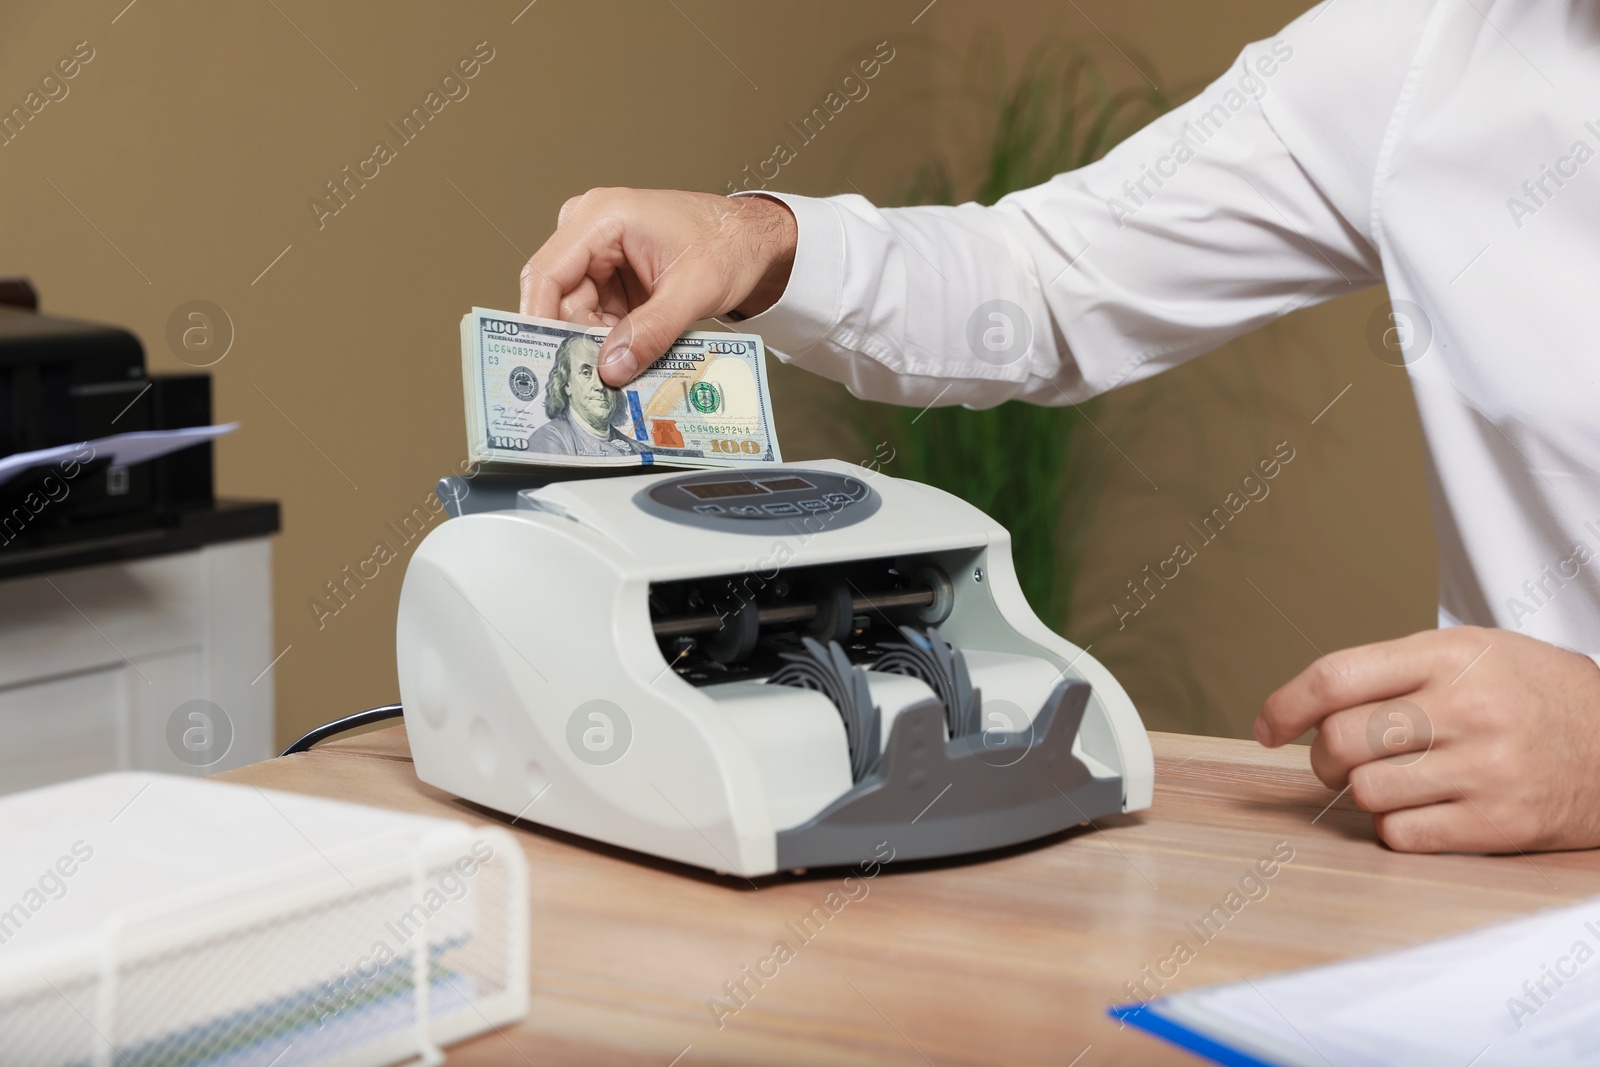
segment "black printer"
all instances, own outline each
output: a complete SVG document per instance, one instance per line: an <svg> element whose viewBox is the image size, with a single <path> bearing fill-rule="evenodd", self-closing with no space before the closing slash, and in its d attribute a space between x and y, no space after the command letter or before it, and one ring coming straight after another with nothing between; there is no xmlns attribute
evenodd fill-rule
<svg viewBox="0 0 1600 1067"><path fill-rule="evenodd" d="M208 441L129 467L113 467L103 455L79 462L56 460L26 469L0 483L0 577L59 568L67 552L75 565L176 551L216 541L277 531L277 504L217 503L214 496L213 444ZM32 287L20 279L0 279L0 457L136 431L203 426L212 423L210 375L202 373L147 374L141 340L125 329L39 313Z"/></svg>

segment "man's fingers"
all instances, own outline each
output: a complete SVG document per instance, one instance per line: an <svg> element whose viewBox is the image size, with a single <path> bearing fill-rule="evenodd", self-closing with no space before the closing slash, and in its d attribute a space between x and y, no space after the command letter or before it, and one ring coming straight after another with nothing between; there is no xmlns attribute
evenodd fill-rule
<svg viewBox="0 0 1600 1067"><path fill-rule="evenodd" d="M555 318L559 315L560 301L588 278L596 287L604 287L615 274L618 266L626 261L617 222L613 220L576 220L569 226L559 229L534 255L523 268L520 278L520 311L538 317Z"/></svg>
<svg viewBox="0 0 1600 1067"><path fill-rule="evenodd" d="M559 307L559 317L562 321L592 325L601 324L599 293L592 279L585 277L576 287L561 299Z"/></svg>
<svg viewBox="0 0 1600 1067"><path fill-rule="evenodd" d="M600 352L602 379L611 386L621 386L662 355L677 337L697 320L738 305L760 285L782 292L797 241L797 228L790 210L777 201L739 202L730 211L728 199L713 194L651 190L600 189L564 204L556 231L525 265L520 281L520 310L526 315L608 325L612 329Z"/></svg>
<svg viewBox="0 0 1600 1067"><path fill-rule="evenodd" d="M1412 693L1426 683L1437 672L1444 648L1438 631L1427 631L1399 639L1350 649L1323 656L1267 698L1255 723L1255 734L1262 743L1269 746L1285 744L1315 726L1333 712Z"/></svg>
<svg viewBox="0 0 1600 1067"><path fill-rule="evenodd" d="M690 304L680 288L669 283L663 285L647 300L626 314L607 336L599 355L601 375L604 382L614 388L623 385L665 353L668 347L694 322L703 316L700 309Z"/></svg>
<svg viewBox="0 0 1600 1067"><path fill-rule="evenodd" d="M1349 772L1354 768L1375 758L1366 738L1366 724L1375 705L1365 705L1334 712L1321 722L1310 752L1310 762L1313 771L1321 781L1331 789L1343 789L1347 783Z"/></svg>
<svg viewBox="0 0 1600 1067"><path fill-rule="evenodd" d="M1514 836L1520 829L1493 822L1482 810L1482 800L1475 806L1462 798L1426 806L1408 808L1376 815L1373 820L1379 837L1393 850L1405 852L1444 852L1509 853L1539 846L1533 841L1518 841Z"/></svg>
<svg viewBox="0 0 1600 1067"><path fill-rule="evenodd" d="M558 213L557 228L564 226L589 196L589 192L570 198L564 202Z"/></svg>
<svg viewBox="0 0 1600 1067"><path fill-rule="evenodd" d="M567 285L554 278L540 266L540 261L546 258L542 249L524 267L519 278L519 309L521 314L553 319L558 317L561 300L575 283L584 276L581 272Z"/></svg>
<svg viewBox="0 0 1600 1067"><path fill-rule="evenodd" d="M627 314L632 305L627 294L619 274L598 288L601 317L606 320L606 325L613 326L622 320Z"/></svg>
<svg viewBox="0 0 1600 1067"><path fill-rule="evenodd" d="M1415 761L1417 754L1430 750L1435 740L1431 719L1418 704L1408 699L1400 698L1332 712L1319 724L1317 736L1311 747L1310 760L1313 771L1330 788L1343 789L1353 769L1367 763L1392 757L1405 757Z"/></svg>
<svg viewBox="0 0 1600 1067"><path fill-rule="evenodd" d="M1391 812L1406 808L1414 808L1460 798L1461 792L1455 783L1456 771L1451 766L1454 761L1445 753L1414 753L1366 763L1354 768L1349 775L1351 798L1364 810L1375 813Z"/></svg>

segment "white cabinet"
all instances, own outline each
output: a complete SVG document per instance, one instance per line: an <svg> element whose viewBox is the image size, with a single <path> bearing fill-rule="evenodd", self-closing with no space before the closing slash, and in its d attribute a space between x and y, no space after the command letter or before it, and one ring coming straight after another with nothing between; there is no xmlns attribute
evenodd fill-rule
<svg viewBox="0 0 1600 1067"><path fill-rule="evenodd" d="M270 539L262 536L143 559L63 570L0 581L0 794L112 769L136 768L200 776L273 756L273 672Z"/></svg>

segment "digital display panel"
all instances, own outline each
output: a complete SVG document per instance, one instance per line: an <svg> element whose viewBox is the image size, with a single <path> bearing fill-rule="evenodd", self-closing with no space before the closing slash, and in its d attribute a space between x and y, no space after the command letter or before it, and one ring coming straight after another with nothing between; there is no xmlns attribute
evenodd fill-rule
<svg viewBox="0 0 1600 1067"><path fill-rule="evenodd" d="M684 484L679 487L699 500L707 500L767 494L771 490L746 478L737 480ZM788 479L792 481L802 481L799 479Z"/></svg>
<svg viewBox="0 0 1600 1067"><path fill-rule="evenodd" d="M776 492L810 489L815 488L814 484L803 478L791 476L778 479L763 480L759 484L769 491Z"/></svg>
<svg viewBox="0 0 1600 1067"><path fill-rule="evenodd" d="M714 472L676 475L654 482L632 497L642 510L658 518L681 525L736 534L794 533L796 521L826 512L831 530L869 520L879 509L882 500L872 487L855 478L833 472L810 469L761 470Z"/></svg>

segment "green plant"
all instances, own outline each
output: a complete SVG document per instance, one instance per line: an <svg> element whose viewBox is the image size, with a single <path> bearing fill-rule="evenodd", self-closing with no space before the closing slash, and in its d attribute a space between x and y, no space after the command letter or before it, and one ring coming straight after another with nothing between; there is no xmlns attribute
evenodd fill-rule
<svg viewBox="0 0 1600 1067"><path fill-rule="evenodd" d="M1169 108L1165 93L1146 83L1113 91L1097 60L1076 43L1048 40L1035 47L1014 76L1008 75L1004 47L997 34L979 36L962 66L960 84L944 96L954 101L957 124L965 116L972 136L985 141L977 173L957 174L945 158L930 159L917 170L905 200L907 204L955 203L959 188L972 193L967 199L990 205L1009 193L1042 183L1057 174L1097 160L1115 144ZM1148 61L1138 58L1138 69L1148 69Z"/></svg>
<svg viewBox="0 0 1600 1067"><path fill-rule="evenodd" d="M1100 482L1096 465L1083 457L1096 433L1091 404L1060 408L1008 402L993 409L933 408L923 411L872 404L871 418L896 450L895 473L938 486L976 505L1012 532L1015 564L1026 596L1040 617L1060 631L1066 629L1088 506ZM939 157L918 168L905 201L908 205L957 202L960 189L971 193L966 198L989 206L1007 194L1098 159L1118 141L1169 107L1164 94L1147 84L1114 91L1095 59L1075 44L1049 41L1037 47L1012 77L997 34L975 42L953 97L955 111L967 111L983 151L970 154L977 164L964 173Z"/></svg>

